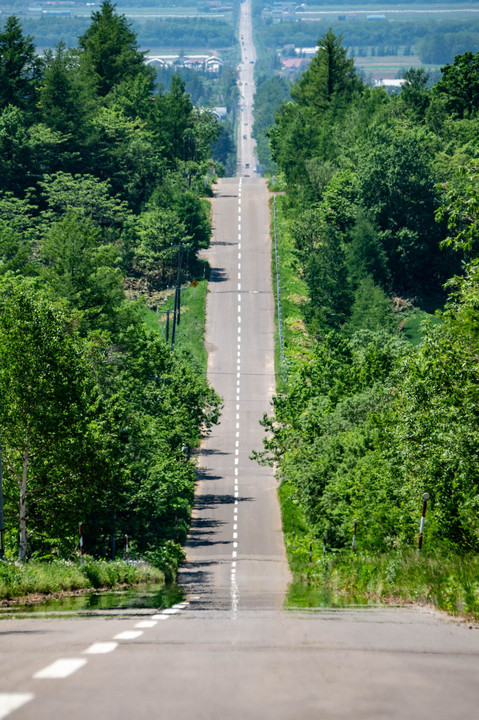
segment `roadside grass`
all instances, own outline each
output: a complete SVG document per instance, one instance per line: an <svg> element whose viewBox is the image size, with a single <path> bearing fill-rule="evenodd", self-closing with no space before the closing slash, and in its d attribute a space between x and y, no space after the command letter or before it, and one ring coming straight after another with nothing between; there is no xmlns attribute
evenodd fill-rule
<svg viewBox="0 0 479 720"><path fill-rule="evenodd" d="M290 607L341 607L353 604L384 603L400 604L411 603L428 604L454 615L460 615L479 620L479 557L469 554L460 556L451 551L443 550L427 551L427 537L421 553L413 548L381 553L354 553L350 550L329 548L324 553L322 539L315 536L300 508L294 500L291 486L283 482L279 489L285 545L288 559L294 578L287 595L286 604Z"/></svg>
<svg viewBox="0 0 479 720"><path fill-rule="evenodd" d="M175 337L175 348L189 351L196 361L202 373L206 375L207 363L207 352L204 345L206 310L207 280L203 279L194 287L189 283L181 287L181 305L180 324L176 326ZM167 314L163 311L170 310L169 325L169 344L171 341L173 324L174 290L171 290L161 308L159 313L146 307L143 320L149 329L158 332L166 340Z"/></svg>
<svg viewBox="0 0 479 720"><path fill-rule="evenodd" d="M324 554L323 539L317 537L293 495L293 488L284 481L278 491L281 508L284 540L289 564L294 578L287 595L286 604L290 607L342 607L347 605L386 602L395 604L414 603L430 604L441 610L479 620L479 558L474 555L459 556L452 551L443 550L427 551L427 538L420 554L414 548L398 550L380 554L356 552L327 547ZM294 244L287 230L282 209L283 195L276 195L276 229L278 241L280 284L284 339L286 360L309 355L310 342L302 318L302 307L307 297L306 284L297 275L294 266ZM427 310L413 308L405 314L402 331L411 343L418 344L422 341L424 322L438 323L442 320L431 313L440 305L435 301ZM282 377L279 333L277 328L275 353L277 393L285 392L286 384ZM274 244L273 198L271 204L272 263L273 285L276 300L276 262ZM281 187L281 178L269 181L270 190L274 191ZM274 319L278 325L277 301Z"/></svg>
<svg viewBox="0 0 479 720"><path fill-rule="evenodd" d="M281 360L276 272L274 205L274 201L276 197L276 232L278 244L280 291L280 296L285 356L287 369L290 361L297 357L308 353L311 344L303 318L302 308L307 301L307 291L306 284L298 275L294 265L294 244L284 218L283 208L284 196L277 194L271 198L272 267L273 281L273 289L275 301L275 320L276 326L275 351L276 384L278 393L284 391L285 385ZM281 179L275 179L275 184L269 183L270 188L277 187L277 183L281 183Z"/></svg>
<svg viewBox="0 0 479 720"><path fill-rule="evenodd" d="M108 561L86 558L83 566L77 561L54 560L50 562L34 561L19 563L9 560L0 563L0 601L36 594L48 594L131 585L164 583L164 572L146 563L129 563L122 561Z"/></svg>

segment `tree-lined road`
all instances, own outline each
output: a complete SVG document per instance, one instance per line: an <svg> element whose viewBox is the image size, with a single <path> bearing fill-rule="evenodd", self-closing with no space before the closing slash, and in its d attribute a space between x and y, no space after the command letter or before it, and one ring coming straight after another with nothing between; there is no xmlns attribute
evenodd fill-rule
<svg viewBox="0 0 479 720"><path fill-rule="evenodd" d="M239 176L220 181L213 202L214 237L209 255L212 271L207 311L208 376L225 401L221 423L202 448L200 476L186 562L180 574L188 602L163 612L148 611L89 617L6 620L0 624L0 718L11 715L14 720L84 719L141 720L160 718L180 720L261 720L403 719L469 720L477 715L479 696L477 679L479 647L477 630L449 621L426 609L354 608L344 610L288 611L282 608L289 575L283 547L275 483L271 469L259 467L249 459L252 449L261 447L262 430L258 423L274 392L273 296L271 287L268 195L264 180L254 175L254 143L250 138L253 90L250 5L243 2L240 33L245 40L241 70L243 124L240 130Z"/></svg>

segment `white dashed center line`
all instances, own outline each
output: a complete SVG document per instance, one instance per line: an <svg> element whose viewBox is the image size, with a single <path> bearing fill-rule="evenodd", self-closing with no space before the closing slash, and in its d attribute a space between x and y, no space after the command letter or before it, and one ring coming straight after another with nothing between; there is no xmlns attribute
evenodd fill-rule
<svg viewBox="0 0 479 720"><path fill-rule="evenodd" d="M1 720L14 711L33 699L34 695L31 693L0 693L0 720Z"/></svg>
<svg viewBox="0 0 479 720"><path fill-rule="evenodd" d="M143 635L143 631L125 631L121 633L120 633L115 636L114 635L114 640L133 640Z"/></svg>
<svg viewBox="0 0 479 720"><path fill-rule="evenodd" d="M157 625L157 621L151 620L147 620L145 621L141 621L135 624L134 628L151 628L156 626Z"/></svg>
<svg viewBox="0 0 479 720"><path fill-rule="evenodd" d="M36 673L33 677L36 679L52 679L65 678L71 675L86 664L88 660L79 658L66 658L64 659L60 659Z"/></svg>
<svg viewBox="0 0 479 720"><path fill-rule="evenodd" d="M99 642L93 644L85 650L83 654L105 654L109 653L113 651L118 647L118 643L114 642Z"/></svg>

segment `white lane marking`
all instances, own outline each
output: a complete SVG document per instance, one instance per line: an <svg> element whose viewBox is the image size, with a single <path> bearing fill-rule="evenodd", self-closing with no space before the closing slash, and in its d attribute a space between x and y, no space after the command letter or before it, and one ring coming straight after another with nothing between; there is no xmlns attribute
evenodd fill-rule
<svg viewBox="0 0 479 720"><path fill-rule="evenodd" d="M237 456L235 459L235 465L238 465L239 463L239 459Z"/></svg>
<svg viewBox="0 0 479 720"><path fill-rule="evenodd" d="M237 565L236 561L232 561L232 567L235 568L236 568L236 563Z"/></svg>
<svg viewBox="0 0 479 720"><path fill-rule="evenodd" d="M240 424L238 423L236 423L236 429L239 430Z"/></svg>
<svg viewBox="0 0 479 720"><path fill-rule="evenodd" d="M175 607L171 607L164 610L163 609L163 614L166 615L170 615L175 614L179 612L179 609Z"/></svg>
<svg viewBox="0 0 479 720"><path fill-rule="evenodd" d="M236 399L237 402L241 401L240 400L240 396L241 395L237 394Z"/></svg>
<svg viewBox="0 0 479 720"><path fill-rule="evenodd" d="M241 260L241 252L238 252L238 260Z"/></svg>
<svg viewBox="0 0 479 720"><path fill-rule="evenodd" d="M188 601L182 601L184 602L177 603L172 606L174 608L180 609L181 610L186 608L189 603Z"/></svg>
<svg viewBox="0 0 479 720"><path fill-rule="evenodd" d="M144 633L141 631L124 631L114 636L113 640L133 640L141 636Z"/></svg>
<svg viewBox="0 0 479 720"><path fill-rule="evenodd" d="M239 242L238 245L238 250L241 250L241 242ZM239 235L239 241L241 241L241 235Z"/></svg>
<svg viewBox="0 0 479 720"><path fill-rule="evenodd" d="M146 621L141 621L135 624L134 628L151 628L156 626L157 625L157 621L149 620L144 620Z"/></svg>
<svg viewBox="0 0 479 720"><path fill-rule="evenodd" d="M236 406L236 410L239 411L240 407L238 403Z"/></svg>
<svg viewBox="0 0 479 720"><path fill-rule="evenodd" d="M241 268L241 264L242 263L238 262L238 270L242 269Z"/></svg>
<svg viewBox="0 0 479 720"><path fill-rule="evenodd" d="M237 525L238 524L234 523L233 530L237 530Z"/></svg>
<svg viewBox="0 0 479 720"><path fill-rule="evenodd" d="M239 292L241 289L241 283L238 283L238 284L237 288Z"/></svg>
<svg viewBox="0 0 479 720"><path fill-rule="evenodd" d="M154 614L156 615L152 615L152 619L155 620L167 620L169 616L168 615L160 614Z"/></svg>
<svg viewBox="0 0 479 720"><path fill-rule="evenodd" d="M236 440L235 442L235 446L238 447L239 445L239 440Z"/></svg>
<svg viewBox="0 0 479 720"><path fill-rule="evenodd" d="M238 303L241 303L241 296L242 295L238 294Z"/></svg>
<svg viewBox="0 0 479 720"><path fill-rule="evenodd" d="M99 642L93 644L86 649L83 654L106 654L113 651L118 647L118 643L114 642Z"/></svg>
<svg viewBox="0 0 479 720"><path fill-rule="evenodd" d="M238 335L238 339L240 340L239 336L241 333L241 327L238 327L237 331Z"/></svg>
<svg viewBox="0 0 479 720"><path fill-rule="evenodd" d="M0 720L8 716L12 712L33 699L34 695L31 693L0 693Z"/></svg>
<svg viewBox="0 0 479 720"><path fill-rule="evenodd" d="M191 596L191 599L197 601L195 600L199 600L201 596L199 595L194 595L196 596Z"/></svg>
<svg viewBox="0 0 479 720"><path fill-rule="evenodd" d="M50 665L35 673L33 677L37 679L47 679L66 678L88 663L87 660L78 658L66 658L64 659L59 659Z"/></svg>
<svg viewBox="0 0 479 720"><path fill-rule="evenodd" d="M235 455L238 455L239 453L239 449L237 446L235 449Z"/></svg>
<svg viewBox="0 0 479 720"><path fill-rule="evenodd" d="M235 475L238 475L239 471L239 469L237 468L235 468Z"/></svg>
<svg viewBox="0 0 479 720"><path fill-rule="evenodd" d="M235 499L235 505L238 505L239 502L238 499Z"/></svg>
<svg viewBox="0 0 479 720"><path fill-rule="evenodd" d="M241 272L238 272L238 280L241 280Z"/></svg>
<svg viewBox="0 0 479 720"><path fill-rule="evenodd" d="M239 491L235 491L234 496L236 497L234 498L238 498L239 497L238 492Z"/></svg>
<svg viewBox="0 0 479 720"><path fill-rule="evenodd" d="M236 548L238 547L238 543L237 542L233 542L233 547Z"/></svg>
<svg viewBox="0 0 479 720"><path fill-rule="evenodd" d="M236 437L239 437L239 432L236 432ZM239 428L239 423L238 426Z"/></svg>
<svg viewBox="0 0 479 720"><path fill-rule="evenodd" d="M236 413L236 420L239 420L240 418L239 413Z"/></svg>
<svg viewBox="0 0 479 720"><path fill-rule="evenodd" d="M233 539L236 540L237 540L238 536L238 534L239 533L235 532L233 534Z"/></svg>
<svg viewBox="0 0 479 720"><path fill-rule="evenodd" d="M237 552L238 551L234 550L232 552L232 557L235 558L237 557Z"/></svg>

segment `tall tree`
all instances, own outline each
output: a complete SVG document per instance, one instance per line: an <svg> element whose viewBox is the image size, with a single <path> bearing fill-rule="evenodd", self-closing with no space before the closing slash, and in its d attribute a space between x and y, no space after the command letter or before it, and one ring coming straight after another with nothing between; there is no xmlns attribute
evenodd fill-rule
<svg viewBox="0 0 479 720"><path fill-rule="evenodd" d="M1 290L0 335L0 384L2 400L0 409L5 461L9 475L17 485L19 497L19 560L26 560L28 547L28 501L38 490L36 466L41 468L46 455L54 451L68 465L69 447L81 442L86 430L88 384L90 375L82 348L71 321L59 305L51 302L28 281L11 283L7 281ZM48 486L42 490L48 492Z"/></svg>
<svg viewBox="0 0 479 720"><path fill-rule="evenodd" d="M92 75L95 82L98 94L102 97L106 96L111 90L123 80L130 79L139 74L149 77L152 85L154 75L153 70L144 64L145 53L139 51L139 47L136 36L125 17L116 13L116 5L108 0L104 0L99 11L92 12L91 25L79 39L79 45L83 52L82 60L85 70Z"/></svg>
<svg viewBox="0 0 479 720"><path fill-rule="evenodd" d="M479 108L479 52L473 53L469 51L455 57L454 63L448 64L441 68L442 72L442 77L434 87L434 93L446 98L446 106L449 112L460 118L476 113Z"/></svg>
<svg viewBox="0 0 479 720"><path fill-rule="evenodd" d="M92 114L93 106L92 89L79 73L78 53L66 49L64 43L59 43L54 52L49 51L45 57L45 68L39 94L39 102L42 120L51 128L75 139L84 153L84 146L87 141L87 121Z"/></svg>
<svg viewBox="0 0 479 720"><path fill-rule="evenodd" d="M37 56L33 40L30 36L24 36L20 23L16 17L12 16L7 19L3 30L0 34L0 108L5 108L9 103L33 112L36 96L36 87L40 79L42 62Z"/></svg>
<svg viewBox="0 0 479 720"><path fill-rule="evenodd" d="M297 83L294 84L291 90L291 96L297 103L311 107L317 112L322 113L332 105L351 99L354 93L360 91L362 87L362 83L355 69L353 59L347 57L347 50L342 45L342 36L336 37L331 28L320 40L317 54L313 58L309 66Z"/></svg>

